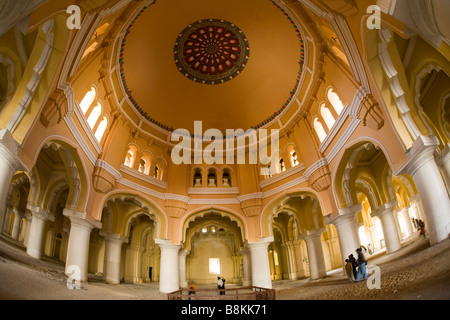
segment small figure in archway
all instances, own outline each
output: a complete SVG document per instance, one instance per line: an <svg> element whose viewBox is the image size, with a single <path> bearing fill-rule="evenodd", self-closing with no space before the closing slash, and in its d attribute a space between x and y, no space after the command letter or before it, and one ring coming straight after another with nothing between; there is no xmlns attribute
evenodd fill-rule
<svg viewBox="0 0 450 320"><path fill-rule="evenodd" d="M418 223L420 230L420 236L423 236L424 240L426 238L425 231L425 223L421 220L419 220Z"/></svg>

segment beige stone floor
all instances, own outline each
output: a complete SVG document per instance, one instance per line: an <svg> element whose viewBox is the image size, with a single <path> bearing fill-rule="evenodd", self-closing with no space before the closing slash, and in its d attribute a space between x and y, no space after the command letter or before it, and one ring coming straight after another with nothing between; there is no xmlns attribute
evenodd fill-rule
<svg viewBox="0 0 450 320"><path fill-rule="evenodd" d="M314 281L308 279L296 280L283 280L273 281L273 286L276 291L277 300L400 300L404 299L445 300L450 300L450 240L446 240L434 246L430 247L428 240L420 239L416 234L404 242L401 250L389 255L381 252L369 257L369 265L375 265L380 268L381 280L381 288L370 290L367 286L366 282L350 283L340 269L329 272L326 278ZM159 292L158 283L128 284L113 285L107 284L94 275L90 275L89 282L83 283L81 290L69 290L66 285L67 278L64 274L64 265L47 257L37 260L26 255L24 246L1 234L0 239L0 300L166 300L167 296ZM198 288L214 288L214 285L203 285ZM226 287L232 288L233 284Z"/></svg>

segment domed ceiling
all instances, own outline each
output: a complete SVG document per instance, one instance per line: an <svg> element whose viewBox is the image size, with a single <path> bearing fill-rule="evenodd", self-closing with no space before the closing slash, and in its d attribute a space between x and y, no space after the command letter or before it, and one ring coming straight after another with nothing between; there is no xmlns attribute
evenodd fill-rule
<svg viewBox="0 0 450 320"><path fill-rule="evenodd" d="M194 121L203 121L203 131L215 127L225 133L226 129L241 129L257 128L275 119L289 104L299 84L303 62L303 42L298 28L284 11L270 0L161 0L143 10L132 22L122 43L121 70L123 84L131 101L142 116L160 127L171 131L182 128L193 132Z"/></svg>

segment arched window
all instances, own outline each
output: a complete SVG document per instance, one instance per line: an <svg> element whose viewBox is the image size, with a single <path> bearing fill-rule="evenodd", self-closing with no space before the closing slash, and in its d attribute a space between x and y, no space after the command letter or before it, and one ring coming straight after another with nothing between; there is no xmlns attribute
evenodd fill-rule
<svg viewBox="0 0 450 320"><path fill-rule="evenodd" d="M339 96L333 90L333 88L330 88L327 93L327 97L329 101L335 110L338 115L341 113L344 108L344 106Z"/></svg>
<svg viewBox="0 0 450 320"><path fill-rule="evenodd" d="M284 160L282 157L279 161L280 167L280 172L282 172L286 171L285 162L284 164Z"/></svg>
<svg viewBox="0 0 450 320"><path fill-rule="evenodd" d="M151 158L148 154L144 154L141 158L140 161L138 171L147 175L151 174L150 173L151 162Z"/></svg>
<svg viewBox="0 0 450 320"><path fill-rule="evenodd" d="M195 169L194 178L194 187L197 188L202 187L202 177L201 170L199 169Z"/></svg>
<svg viewBox="0 0 450 320"><path fill-rule="evenodd" d="M89 117L87 121L92 130L95 126L102 113L102 107L100 103L100 101L94 108L89 116Z"/></svg>
<svg viewBox="0 0 450 320"><path fill-rule="evenodd" d="M326 133L321 122L319 120L317 116L314 120L314 128L319 138L320 142L323 142L327 134Z"/></svg>
<svg viewBox="0 0 450 320"><path fill-rule="evenodd" d="M291 154L292 163L294 167L298 165L299 164L298 157L297 153L294 150Z"/></svg>
<svg viewBox="0 0 450 320"><path fill-rule="evenodd" d="M208 173L208 187L217 187L217 176L215 171L213 170L209 170Z"/></svg>
<svg viewBox="0 0 450 320"><path fill-rule="evenodd" d="M154 177L155 179L159 179L160 175L160 169L158 165L155 165L154 173Z"/></svg>
<svg viewBox="0 0 450 320"><path fill-rule="evenodd" d="M103 119L98 126L96 131L95 136L98 142L100 142L101 141L104 134L106 130L108 125L108 121L106 116L104 116Z"/></svg>
<svg viewBox="0 0 450 320"><path fill-rule="evenodd" d="M84 115L88 110L90 106L91 106L97 95L97 93L95 87L91 87L91 90L87 93L83 99L80 104L80 107Z"/></svg>
<svg viewBox="0 0 450 320"><path fill-rule="evenodd" d="M225 169L223 172L222 179L222 183L223 187L231 187L231 177L230 173L228 169Z"/></svg>
<svg viewBox="0 0 450 320"><path fill-rule="evenodd" d="M333 127L333 126L335 122L335 118L333 116L331 112L325 105L326 104L322 104L320 112L321 112L321 115L325 122L329 130L330 129Z"/></svg>
<svg viewBox="0 0 450 320"><path fill-rule="evenodd" d="M135 159L136 159L137 152L137 148L135 146L131 145L128 150L124 164L128 167L133 168Z"/></svg>

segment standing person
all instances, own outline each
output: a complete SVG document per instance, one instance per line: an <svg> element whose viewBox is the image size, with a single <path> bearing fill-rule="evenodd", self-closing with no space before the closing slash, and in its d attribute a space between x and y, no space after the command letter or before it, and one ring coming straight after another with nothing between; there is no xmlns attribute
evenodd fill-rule
<svg viewBox="0 0 450 320"><path fill-rule="evenodd" d="M226 281L223 277L221 278L222 282L222 288L223 290L221 292L222 295L225 295L225 289L224 291L225 287L225 283Z"/></svg>
<svg viewBox="0 0 450 320"><path fill-rule="evenodd" d="M220 276L216 278L218 279L217 282L217 286L219 290L222 289L223 283L223 281ZM221 294L219 295L222 295L222 291L218 292Z"/></svg>
<svg viewBox="0 0 450 320"><path fill-rule="evenodd" d="M196 290L196 286L194 282L191 282L189 285L189 300L195 300Z"/></svg>
<svg viewBox="0 0 450 320"><path fill-rule="evenodd" d="M355 258L354 257L352 253L350 256L349 254L349 258L348 256L350 262L352 266L353 275L355 280L357 279L357 268L358 264Z"/></svg>
<svg viewBox="0 0 450 320"><path fill-rule="evenodd" d="M362 280L361 279L362 276L364 280L367 280L367 275L366 266L367 262L361 249L361 247L357 249L356 250L356 251L358 255L358 264L359 268L358 269L358 277L356 281Z"/></svg>
<svg viewBox="0 0 450 320"><path fill-rule="evenodd" d="M349 281L353 282L353 268L352 264L349 259L346 259L345 262L346 262L345 266L345 270L348 277Z"/></svg>
<svg viewBox="0 0 450 320"><path fill-rule="evenodd" d="M419 221L416 217L415 219L415 227L417 231L420 230Z"/></svg>
<svg viewBox="0 0 450 320"><path fill-rule="evenodd" d="M420 219L418 223L420 230L420 236L423 236L424 240L426 238L425 231L425 223L421 220Z"/></svg>

